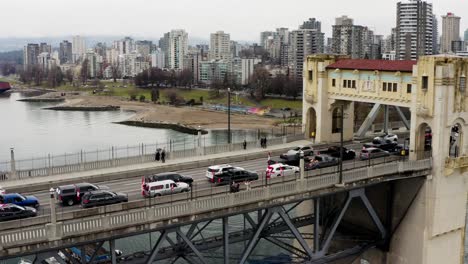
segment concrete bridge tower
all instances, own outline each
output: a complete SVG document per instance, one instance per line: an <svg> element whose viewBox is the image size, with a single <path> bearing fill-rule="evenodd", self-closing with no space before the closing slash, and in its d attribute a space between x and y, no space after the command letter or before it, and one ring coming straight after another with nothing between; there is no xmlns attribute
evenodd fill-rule
<svg viewBox="0 0 468 264"><path fill-rule="evenodd" d="M465 240L467 196L468 140L467 136L468 106L466 87L466 77L468 73L468 59L456 57L432 56L420 58L413 71L413 84L411 114L410 159L415 160L432 155L433 164L432 175L427 178L409 212L393 236L390 251L388 255L388 263L464 263L464 246Z"/></svg>

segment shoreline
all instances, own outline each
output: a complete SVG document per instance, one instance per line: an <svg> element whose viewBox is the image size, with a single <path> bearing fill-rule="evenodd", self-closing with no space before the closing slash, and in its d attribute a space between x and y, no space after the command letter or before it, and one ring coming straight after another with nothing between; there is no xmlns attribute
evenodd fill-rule
<svg viewBox="0 0 468 264"><path fill-rule="evenodd" d="M185 126L180 124L170 123L154 122L134 121L128 120L126 121L114 122L114 123L123 125L139 127L151 128L166 129L170 129L179 132L193 135L197 135L198 133L198 129L191 127ZM208 131L201 129L201 132L204 136L204 134L208 134Z"/></svg>
<svg viewBox="0 0 468 264"><path fill-rule="evenodd" d="M180 132L190 134L197 134L200 129L204 135L209 132L207 130L225 129L227 126L227 114L223 112L214 111L197 107L184 106L180 107L158 104L151 102L132 101L124 98L111 96L90 95L84 92L77 91L59 92L55 91L38 96L20 100L31 102L64 102L60 105L44 108L45 110L66 111L129 111L135 114L126 120L116 123L125 125L152 128L171 129ZM270 130L274 128L279 128L277 118L266 117L255 115L246 115L231 113L231 125L232 129L249 129Z"/></svg>

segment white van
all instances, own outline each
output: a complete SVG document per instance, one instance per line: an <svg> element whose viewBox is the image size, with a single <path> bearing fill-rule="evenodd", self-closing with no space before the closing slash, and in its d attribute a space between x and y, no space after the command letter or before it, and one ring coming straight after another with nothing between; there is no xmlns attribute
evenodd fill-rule
<svg viewBox="0 0 468 264"><path fill-rule="evenodd" d="M164 180L162 181L161 181L146 183L142 186L142 195L145 197L153 197L174 194L184 192L188 192L190 191L190 187L187 183L181 182L175 183L174 181L170 180Z"/></svg>

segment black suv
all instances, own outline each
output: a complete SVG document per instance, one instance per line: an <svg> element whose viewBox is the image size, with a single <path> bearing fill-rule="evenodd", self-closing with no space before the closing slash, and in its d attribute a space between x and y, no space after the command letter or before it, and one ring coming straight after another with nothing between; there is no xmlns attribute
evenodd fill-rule
<svg viewBox="0 0 468 264"><path fill-rule="evenodd" d="M85 194L83 196L81 200L81 204L83 208L87 208L89 207L106 205L124 202L128 202L128 196L125 194L121 193L117 193L109 191L101 190L97 190L99 191L92 191Z"/></svg>
<svg viewBox="0 0 468 264"><path fill-rule="evenodd" d="M213 179L216 186L217 185L230 184L233 182L254 181L259 179L258 174L255 172L239 169L234 169L225 172L219 175L214 175Z"/></svg>
<svg viewBox="0 0 468 264"><path fill-rule="evenodd" d="M193 178L176 173L169 172L167 173L161 173L148 176L146 176L144 180L145 182L146 183L160 181L167 180L171 180L175 182L183 182L188 184L191 186L193 182Z"/></svg>
<svg viewBox="0 0 468 264"><path fill-rule="evenodd" d="M107 187L103 186L97 186L93 184L89 183L77 183L79 184L75 184L60 186L56 189L57 196L56 198L64 205L72 206L72 205L80 203L83 195L88 192L93 191L104 189L108 189Z"/></svg>

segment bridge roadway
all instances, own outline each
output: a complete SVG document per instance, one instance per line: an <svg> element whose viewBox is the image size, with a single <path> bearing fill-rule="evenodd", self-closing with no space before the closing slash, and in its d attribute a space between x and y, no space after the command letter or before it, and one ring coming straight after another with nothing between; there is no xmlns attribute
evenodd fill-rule
<svg viewBox="0 0 468 264"><path fill-rule="evenodd" d="M144 199L141 195L141 178L132 178L101 182L95 183L98 185L103 185L109 187L112 191L125 193L129 196L129 201L132 201ZM175 171L181 174L193 177L194 181L193 188L194 191L204 191L208 194L211 189L215 187L212 183L208 182L205 174L207 168L203 167L204 168L198 168ZM248 170L255 171L259 174L260 178L259 180L263 182L264 181L267 157L264 158L251 160L247 161L230 163L231 165L241 167ZM24 195L33 195L37 197L41 203L41 207L38 209L39 215L46 215L50 214L50 200L48 191L44 190L45 191L31 192L25 192ZM57 212L67 212L80 209L80 205L68 206L57 205ZM346 148L355 149L358 154L362 144L358 143L346 144ZM374 164L382 163L386 161L386 160L395 159L395 157L383 158L370 161ZM358 161L357 159L352 161L345 161L345 164L353 164Z"/></svg>
<svg viewBox="0 0 468 264"><path fill-rule="evenodd" d="M244 191L234 194L225 195L226 187L212 188L218 195L211 197L208 191L206 196L190 199L189 193L159 198L160 204L154 205L155 199L148 199L97 208L85 209L70 213L65 213L57 224L45 225L50 217L39 217L18 223L18 221L5 222L2 226L0 236L0 258L15 255L34 252L42 250L104 239L115 236L119 237L177 226L219 217L263 209L304 200L321 195L331 194L345 190L373 185L382 182L410 177L419 177L427 175L431 165L430 160L402 162L395 161L373 166L367 167L365 162L347 163L348 170L343 173L343 182L348 185L345 189L336 186L340 181L335 167L327 171L314 171L308 172L304 180L298 180L294 177L281 177L273 179L266 187L259 181L252 183L252 191Z"/></svg>

